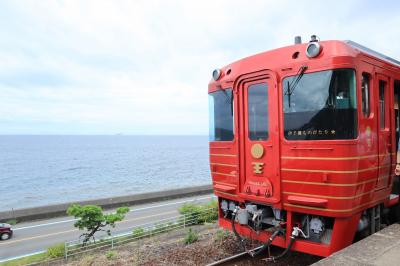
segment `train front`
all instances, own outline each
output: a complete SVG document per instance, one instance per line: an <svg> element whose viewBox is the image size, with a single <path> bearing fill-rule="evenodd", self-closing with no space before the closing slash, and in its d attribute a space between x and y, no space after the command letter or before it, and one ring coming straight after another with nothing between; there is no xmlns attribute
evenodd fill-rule
<svg viewBox="0 0 400 266"><path fill-rule="evenodd" d="M352 243L356 231L369 224L363 217L363 210L379 197L381 201L388 193L389 183L378 195L374 193L375 182L371 182L378 171L371 154L375 154L375 140L369 131L358 124L356 84L356 62L357 52L346 44L338 41L318 42L314 40L308 44L299 44L274 50L243 59L213 72L213 78L209 84L210 142L210 165L214 190L219 200L219 222L222 227L233 230L239 239L245 236L265 243L264 248L271 244L287 248L284 252L295 250L321 256L326 256ZM366 133L359 137L358 132L359 127Z"/></svg>

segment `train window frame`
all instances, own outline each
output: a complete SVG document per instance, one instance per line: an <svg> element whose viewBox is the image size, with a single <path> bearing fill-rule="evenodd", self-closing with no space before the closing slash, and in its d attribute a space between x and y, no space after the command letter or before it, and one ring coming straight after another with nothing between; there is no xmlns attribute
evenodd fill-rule
<svg viewBox="0 0 400 266"><path fill-rule="evenodd" d="M260 82L252 84L247 87L247 136L250 141L267 141L269 138L269 124L270 120L269 115L269 92L268 94L269 87L267 82ZM262 97L256 97L250 98L252 97L251 92L256 92L256 89L258 93L265 92L265 97L261 103L250 102L250 100L256 100ZM254 113L253 119L249 116L251 115L250 110L253 106L255 110L261 106L264 107L264 111L266 111L266 115L261 113L261 115ZM257 124L266 125L266 128L262 128L260 132L258 129L260 129ZM254 128L255 130L250 129ZM265 132L262 130L265 129ZM260 134L264 133L266 134Z"/></svg>
<svg viewBox="0 0 400 266"><path fill-rule="evenodd" d="M389 114L386 114L386 97L388 82L384 80L380 79L378 79L379 99L378 97L379 107L379 127L381 130L385 130L387 127L386 116Z"/></svg>
<svg viewBox="0 0 400 266"><path fill-rule="evenodd" d="M222 88L208 94L209 104L209 142L230 142L234 141L235 137L235 121L234 92L232 88ZM215 101L214 96L217 96L219 94L224 95L224 97L228 97L228 92L230 97L229 102L230 100L230 108L231 116L228 118L232 120L225 124L229 126L228 130L230 135L226 135L230 138L224 138L220 136L226 136L222 133L222 129L220 132L219 138L217 138L216 118L215 105ZM228 110L224 110L225 112Z"/></svg>
<svg viewBox="0 0 400 266"><path fill-rule="evenodd" d="M308 136L305 138L289 138L290 132L285 126L285 117L288 113L285 109L285 103L286 99L285 96L286 82L291 81L286 78L295 78L296 74L291 74L283 76L281 80L281 86L282 100L281 105L282 107L280 111L282 114L283 125L281 134L284 141L289 143L293 143L307 141L317 142L325 143L335 141L346 142L350 142L359 141L359 127L360 129L359 120L359 93L358 89L359 84L359 80L357 78L358 72L355 67L351 67L343 66L345 67L327 68L319 68L312 71L308 71L305 73L300 81L310 74L314 74L324 72L332 71L332 73L335 71L343 71L347 70L352 72L351 76L348 82L351 87L348 91L348 95L350 95L349 102L348 103L353 112L352 121L353 119L353 132L347 137L325 138L313 138ZM292 129L297 132L296 133L300 134L300 131L296 129ZM327 130L321 130L323 134ZM314 134L315 129L310 131ZM301 131L302 135L304 135L304 130ZM317 136L320 132L317 129ZM309 131L305 129L306 133ZM298 90L297 86L295 89ZM339 99L345 99L343 98L338 98ZM371 112L372 115L372 109Z"/></svg>
<svg viewBox="0 0 400 266"><path fill-rule="evenodd" d="M361 107L364 119L365 118L370 118L371 116L371 88L370 90L371 84L371 74L367 73L368 72L363 72L361 78Z"/></svg>

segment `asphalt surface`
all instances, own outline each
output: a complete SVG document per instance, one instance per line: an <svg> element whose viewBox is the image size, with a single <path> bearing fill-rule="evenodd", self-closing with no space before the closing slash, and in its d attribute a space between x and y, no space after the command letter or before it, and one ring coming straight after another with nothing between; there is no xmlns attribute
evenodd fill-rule
<svg viewBox="0 0 400 266"><path fill-rule="evenodd" d="M0 262L9 259L46 250L50 246L68 241L77 240L84 231L80 231L73 226L74 222L73 217L63 217L52 219L20 223L13 227L14 233L11 239L4 241L0 241ZM132 206L127 214L124 220L118 223L112 230L113 235L129 232L136 226L142 225L148 223L155 223L160 220L167 218L171 218L179 215L178 208L186 202L199 203L205 203L210 201L214 196L212 194L208 195L197 196L147 204Z"/></svg>

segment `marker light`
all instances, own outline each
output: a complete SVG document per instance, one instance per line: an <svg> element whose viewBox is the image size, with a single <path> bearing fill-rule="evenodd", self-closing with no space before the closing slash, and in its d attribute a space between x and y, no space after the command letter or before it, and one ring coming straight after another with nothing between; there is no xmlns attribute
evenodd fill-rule
<svg viewBox="0 0 400 266"><path fill-rule="evenodd" d="M212 72L212 76L215 81L217 81L221 76L221 71L220 69L216 69Z"/></svg>
<svg viewBox="0 0 400 266"><path fill-rule="evenodd" d="M307 45L306 52L307 57L312 58L318 56L321 51L321 45L317 42L311 42Z"/></svg>

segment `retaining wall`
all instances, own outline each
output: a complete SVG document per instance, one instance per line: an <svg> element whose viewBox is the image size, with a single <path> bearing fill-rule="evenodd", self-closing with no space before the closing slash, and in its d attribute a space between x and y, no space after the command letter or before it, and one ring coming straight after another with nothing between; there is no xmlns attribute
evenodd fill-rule
<svg viewBox="0 0 400 266"><path fill-rule="evenodd" d="M366 265L371 266L396 266L400 265L400 224L392 224L384 229L341 250L324 259L312 265L319 266L362 266Z"/></svg>
<svg viewBox="0 0 400 266"><path fill-rule="evenodd" d="M72 204L88 205L88 204L101 206L105 209L109 209L126 205L129 206L173 199L198 195L208 194L212 193L212 185L204 185L202 186L188 187L184 188L153 192L139 194L127 196L123 196L90 200L81 201L37 207L16 209L0 212L0 221L6 221L12 219L16 219L18 222L23 221L29 221L37 219L41 219L52 218L66 215L66 209Z"/></svg>

